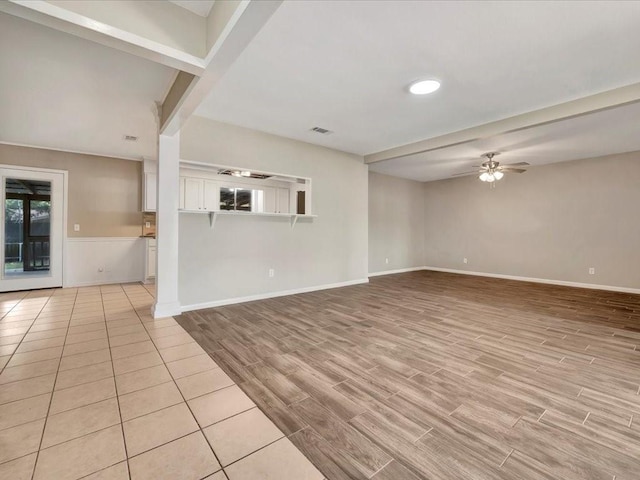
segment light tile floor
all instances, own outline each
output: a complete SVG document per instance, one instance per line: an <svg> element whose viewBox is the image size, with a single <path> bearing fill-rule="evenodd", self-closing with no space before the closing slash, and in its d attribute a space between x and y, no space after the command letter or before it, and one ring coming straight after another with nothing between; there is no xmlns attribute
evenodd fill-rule
<svg viewBox="0 0 640 480"><path fill-rule="evenodd" d="M116 480L125 479L182 480L321 480L323 476L172 318L154 320L149 313L153 297L153 290L141 283L82 288L46 290L0 294L0 478L15 480L71 479Z"/></svg>

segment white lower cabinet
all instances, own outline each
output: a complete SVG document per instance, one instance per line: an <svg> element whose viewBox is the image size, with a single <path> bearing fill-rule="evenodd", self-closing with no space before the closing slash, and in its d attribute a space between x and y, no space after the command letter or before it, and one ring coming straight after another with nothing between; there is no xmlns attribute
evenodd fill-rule
<svg viewBox="0 0 640 480"><path fill-rule="evenodd" d="M156 275L156 239L152 238L148 238L146 241L146 249L145 272L145 282L150 282L154 280Z"/></svg>

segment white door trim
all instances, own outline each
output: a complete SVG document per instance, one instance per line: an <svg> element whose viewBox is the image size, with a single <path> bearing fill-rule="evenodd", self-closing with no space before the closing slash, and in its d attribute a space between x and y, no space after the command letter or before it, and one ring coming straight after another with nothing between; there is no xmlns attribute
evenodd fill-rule
<svg viewBox="0 0 640 480"><path fill-rule="evenodd" d="M62 174L63 180L63 202L64 204L62 210L63 223L62 228L62 259L61 263L62 271L62 286L66 288L67 257L68 259L67 250L67 233L68 211L68 171L66 170L53 169L6 164L0 164L0 169L22 170L28 172L39 172L53 174ZM2 225L0 228L4 228Z"/></svg>

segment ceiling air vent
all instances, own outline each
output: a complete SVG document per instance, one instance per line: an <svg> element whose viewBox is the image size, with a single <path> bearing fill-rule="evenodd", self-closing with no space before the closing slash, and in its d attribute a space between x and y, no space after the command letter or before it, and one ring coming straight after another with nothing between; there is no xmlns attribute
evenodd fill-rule
<svg viewBox="0 0 640 480"><path fill-rule="evenodd" d="M333 133L332 131L319 127L316 126L311 129L311 131L325 135L329 135Z"/></svg>
<svg viewBox="0 0 640 480"><path fill-rule="evenodd" d="M130 141L134 142L138 140L139 137L131 135L124 135L124 137L123 137L125 141Z"/></svg>

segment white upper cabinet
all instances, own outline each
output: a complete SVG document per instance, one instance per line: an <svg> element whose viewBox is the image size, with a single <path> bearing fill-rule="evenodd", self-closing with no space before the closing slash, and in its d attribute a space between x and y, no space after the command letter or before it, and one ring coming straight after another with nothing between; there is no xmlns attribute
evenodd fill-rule
<svg viewBox="0 0 640 480"><path fill-rule="evenodd" d="M180 209L194 211L215 211L219 210L220 190L218 183L214 181L201 178L181 177L180 182Z"/></svg>
<svg viewBox="0 0 640 480"><path fill-rule="evenodd" d="M180 209L185 210L201 210L207 212L211 212L219 210L220 202L220 188L216 182L202 178L180 177Z"/></svg>
<svg viewBox="0 0 640 480"><path fill-rule="evenodd" d="M290 213L290 190L287 188L277 188L277 213Z"/></svg>
<svg viewBox="0 0 640 480"><path fill-rule="evenodd" d="M265 187L264 190L264 213L277 213L277 209L276 204L277 203L276 192L277 189L272 187Z"/></svg>
<svg viewBox="0 0 640 480"><path fill-rule="evenodd" d="M220 188L217 182L205 179L203 183L203 209L207 211L214 211L219 210L220 194Z"/></svg>
<svg viewBox="0 0 640 480"><path fill-rule="evenodd" d="M184 180L184 209L189 210L203 210L203 203L204 180L186 177Z"/></svg>
<svg viewBox="0 0 640 480"><path fill-rule="evenodd" d="M157 173L145 173L143 179L144 177L143 194L143 211L148 212L156 212L157 190Z"/></svg>

